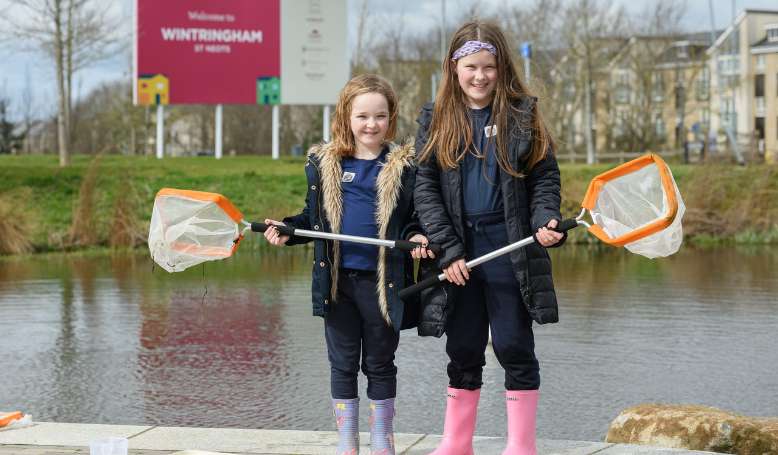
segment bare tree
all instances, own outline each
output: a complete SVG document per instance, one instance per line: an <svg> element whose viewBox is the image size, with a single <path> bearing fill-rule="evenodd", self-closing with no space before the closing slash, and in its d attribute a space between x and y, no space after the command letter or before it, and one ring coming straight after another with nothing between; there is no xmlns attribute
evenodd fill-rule
<svg viewBox="0 0 778 455"><path fill-rule="evenodd" d="M3 16L3 27L25 46L42 52L53 60L57 87L57 135L60 166L68 166L70 159L71 108L73 103L72 82L74 73L97 61L106 58L114 52L113 45L118 42L117 34L118 22L110 14L110 2L100 2L96 0L8 0L15 9L14 13Z"/></svg>
<svg viewBox="0 0 778 455"><path fill-rule="evenodd" d="M582 93L584 107L583 111L584 135L587 153L587 163L596 163L596 156L594 131L596 110L595 87L604 69L620 44L620 38L624 33L624 11L622 7L617 7L612 0L576 0L564 10L563 38L568 49L570 58L577 68L577 85Z"/></svg>
<svg viewBox="0 0 778 455"><path fill-rule="evenodd" d="M24 140L23 147L23 152L29 155L32 151L32 139L31 135L33 127L36 100L33 92L32 81L28 66L25 70L25 84L21 96L21 114L23 125Z"/></svg>
<svg viewBox="0 0 778 455"><path fill-rule="evenodd" d="M648 5L641 13L629 20L630 28L636 32L612 63L611 68L629 80L629 96L619 106L612 110L608 131L622 132L621 137L609 137L609 144L623 149L638 150L649 150L664 145L668 138L666 114L672 111L677 115L676 140L684 133L685 102L682 87L689 86L681 65L692 65L692 49L687 37L681 34L681 21L685 13L685 3L666 0L659 0ZM687 54L679 60L677 53L682 51ZM623 87L611 91L617 94ZM676 48L682 42L686 44Z"/></svg>
<svg viewBox="0 0 778 455"><path fill-rule="evenodd" d="M354 50L354 56L352 62L352 70L363 67L364 49L370 45L366 43L365 28L369 19L368 0L362 0L356 30L357 28L356 46Z"/></svg>
<svg viewBox="0 0 778 455"><path fill-rule="evenodd" d="M560 41L563 23L563 15L559 14L563 9L562 0L533 0L532 4L514 6L506 13L498 18L511 43L531 42L534 49L557 49L564 45Z"/></svg>

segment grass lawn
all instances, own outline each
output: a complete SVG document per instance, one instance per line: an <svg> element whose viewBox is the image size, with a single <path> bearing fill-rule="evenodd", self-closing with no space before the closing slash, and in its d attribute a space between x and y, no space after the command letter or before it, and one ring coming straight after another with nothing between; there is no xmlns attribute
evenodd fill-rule
<svg viewBox="0 0 778 455"><path fill-rule="evenodd" d="M265 156L226 157L220 160L207 157L165 158L107 155L95 160L92 156L74 155L70 167L60 169L56 155L2 156L0 164L0 223L14 218L19 220L36 251L68 249L67 237L74 225L74 216L79 216L95 234L95 245L107 245L114 229L114 219L122 209L137 221L138 236L143 236L151 215L154 195L160 188L167 187L215 192L226 195L248 220L277 218L296 213L303 207L306 190L303 158L286 157L275 161ZM778 168L761 165L742 167L721 164L707 165L687 165L671 164L673 172L687 206L685 233L699 241L778 242ZM563 184L563 214L570 217L578 214L581 200L591 178L615 164L561 164ZM578 230L570 241L595 242L582 230Z"/></svg>

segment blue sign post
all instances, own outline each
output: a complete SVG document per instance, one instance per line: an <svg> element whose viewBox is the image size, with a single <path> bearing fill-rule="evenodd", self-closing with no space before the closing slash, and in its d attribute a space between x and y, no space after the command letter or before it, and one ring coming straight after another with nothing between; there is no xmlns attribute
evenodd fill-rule
<svg viewBox="0 0 778 455"><path fill-rule="evenodd" d="M531 42L526 41L521 44L520 49L521 55L524 61L525 77L525 83L530 83L530 62L532 54L532 46Z"/></svg>
<svg viewBox="0 0 778 455"><path fill-rule="evenodd" d="M522 57L526 59L530 59L531 58L532 50L532 46L531 42L523 42L521 45L521 53Z"/></svg>

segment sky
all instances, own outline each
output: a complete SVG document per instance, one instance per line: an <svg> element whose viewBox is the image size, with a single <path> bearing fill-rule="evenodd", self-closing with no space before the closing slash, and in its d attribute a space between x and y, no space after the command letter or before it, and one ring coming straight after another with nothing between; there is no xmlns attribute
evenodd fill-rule
<svg viewBox="0 0 778 455"><path fill-rule="evenodd" d="M20 117L21 95L29 84L34 87L32 109L40 117L52 114L55 108L56 91L54 79L53 63L37 52L21 49L19 43L12 41L0 42L0 97L11 99L11 110L13 117ZM370 14L386 20L403 20L408 30L432 29L439 26L442 0L395 0L388 2L381 0L368 0ZM77 98L86 94L92 89L105 82L132 77L129 65L129 49L127 52L101 62L79 72L74 76L74 93ZM717 29L722 29L729 25L733 18L733 5L736 15L744 9L761 9L778 10L778 0L713 0L715 25ZM683 25L688 32L708 31L710 27L709 0L686 0L687 12ZM96 0L109 2L113 12L122 22L121 33L131 34L133 0ZM445 0L447 22L451 22L473 2L464 0ZM481 0L480 4L487 13L498 11L508 5L530 4L528 0ZM350 42L354 43L353 33L362 0L348 0L349 20L351 33ZM651 0L613 0L625 7L629 13L637 13L645 8ZM0 0L0 11L9 12L10 0ZM1 23L0 27L7 27Z"/></svg>

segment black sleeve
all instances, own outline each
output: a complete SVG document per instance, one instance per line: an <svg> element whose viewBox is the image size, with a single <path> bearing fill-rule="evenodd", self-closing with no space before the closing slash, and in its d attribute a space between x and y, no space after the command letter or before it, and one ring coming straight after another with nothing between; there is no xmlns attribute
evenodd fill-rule
<svg viewBox="0 0 778 455"><path fill-rule="evenodd" d="M541 227L546 226L550 220L555 219L559 222L563 219L560 212L561 198L561 181L559 168L552 149L548 150L545 157L532 168L527 177L527 186L529 194L531 218L530 222L533 234ZM566 236L554 246L561 246L566 241Z"/></svg>
<svg viewBox="0 0 778 455"><path fill-rule="evenodd" d="M316 201L317 194L309 188L312 186L309 183L304 207L300 214L286 217L282 220L284 223L296 229L311 230L310 219L310 214ZM307 243L314 239L306 237L291 236L285 244L289 246Z"/></svg>
<svg viewBox="0 0 778 455"><path fill-rule="evenodd" d="M431 157L423 163L419 163L417 169L414 201L421 225L431 243L439 244L445 251L438 259L439 268L445 268L453 262L466 256L463 243L456 233L453 224L442 199L440 180L440 171L436 159ZM416 147L417 153L421 152L426 144L427 136L426 128L420 126L416 139Z"/></svg>

